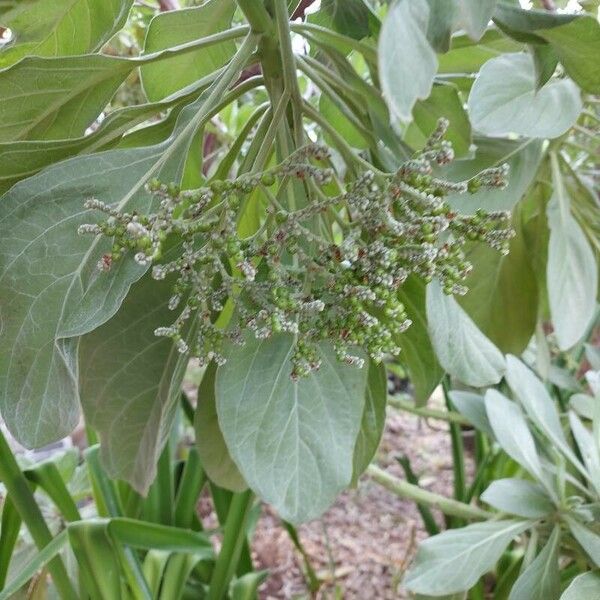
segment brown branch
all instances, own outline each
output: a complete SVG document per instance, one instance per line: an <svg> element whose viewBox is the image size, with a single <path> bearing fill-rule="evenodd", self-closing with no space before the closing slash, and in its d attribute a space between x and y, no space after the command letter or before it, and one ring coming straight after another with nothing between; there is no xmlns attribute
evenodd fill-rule
<svg viewBox="0 0 600 600"><path fill-rule="evenodd" d="M163 12L180 9L179 1L177 0L158 0L158 3L161 11Z"/></svg>
<svg viewBox="0 0 600 600"><path fill-rule="evenodd" d="M300 0L299 4L294 11L291 16L291 20L295 20L301 18L302 20L305 16L306 9L310 7L314 2L316 0Z"/></svg>
<svg viewBox="0 0 600 600"><path fill-rule="evenodd" d="M554 0L540 0L542 5L546 10L551 11L556 11L556 6L554 2Z"/></svg>

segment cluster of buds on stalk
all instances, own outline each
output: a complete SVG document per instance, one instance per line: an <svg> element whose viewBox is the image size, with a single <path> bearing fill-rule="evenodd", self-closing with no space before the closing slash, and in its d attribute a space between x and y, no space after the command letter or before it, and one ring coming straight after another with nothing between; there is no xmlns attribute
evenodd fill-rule
<svg viewBox="0 0 600 600"><path fill-rule="evenodd" d="M112 252L102 257L99 267L104 270L129 251L140 265L152 265L152 276L157 280L173 278L173 291L168 307L178 313L172 324L156 329L155 335L172 337L179 351L207 361L225 362L223 350L226 341L242 343L248 329L259 340L284 332L295 335L291 377L297 379L320 367L319 342L332 342L339 360L351 365L364 365L358 347L376 361L399 353L398 336L412 324L398 295L399 290L410 274L427 281L437 278L447 294L465 294L464 281L472 268L463 251L467 241L481 241L506 254L510 237L509 213L477 211L475 215L459 215L450 208L446 197L451 193L473 192L483 186L505 187L507 167L488 169L467 182L455 183L434 177L433 168L453 160L452 146L443 137L448 123L442 119L424 149L390 176L382 177L366 171L342 193L328 196L323 190L335 174L323 164L329 159L328 149L313 143L296 151L281 164L262 173L244 175L234 180L213 182L202 189L187 191L155 181L147 187L158 199L157 211L144 215L122 212L97 200L86 201L86 206L108 214L104 222L81 226L79 231L113 238ZM261 194L269 205L260 228L250 237L240 238L237 224L243 203L259 201ZM303 183L311 201L295 209L285 205L285 197L294 178ZM226 328L217 327L214 322L228 301L236 307ZM162 259L166 241L181 249L173 260Z"/></svg>

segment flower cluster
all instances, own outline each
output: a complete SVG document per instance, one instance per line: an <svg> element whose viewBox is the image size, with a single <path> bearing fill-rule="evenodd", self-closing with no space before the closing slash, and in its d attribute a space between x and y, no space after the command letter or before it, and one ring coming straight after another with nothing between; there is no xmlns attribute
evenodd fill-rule
<svg viewBox="0 0 600 600"><path fill-rule="evenodd" d="M173 291L168 307L178 313L172 324L157 329L154 334L172 338L180 351L207 361L224 362L223 345L227 339L242 343L244 331L250 330L260 340L282 331L294 334L296 340L292 361L292 378L299 378L320 367L319 341L330 340L340 360L361 367L364 361L358 347L376 361L399 352L398 337L411 324L397 293L411 273L427 281L438 278L447 294L465 294L464 281L471 269L463 250L466 241L480 240L505 253L512 231L508 225L509 214L503 212L460 215L452 211L446 200L447 194L472 192L483 186L504 187L507 167L491 169L466 182L454 183L435 178L433 168L453 160L452 146L443 139L448 122L441 121L424 149L392 175L380 178L367 171L339 195L326 195L322 187L333 179L333 171L323 165L330 157L327 149L313 144L297 150L281 164L261 174L246 175L231 181L214 181L205 188L182 192L175 186L152 182L148 188L159 200L157 211L146 215L122 212L95 199L86 201L86 206L108 214L104 222L80 226L80 232L113 237L113 251L102 258L99 265L104 270L130 250L140 265L151 265L154 279L174 278ZM254 235L243 239L238 235L237 224L242 202L256 201L257 192L270 204L262 224ZM293 178L302 181L312 201L292 210L282 200ZM236 307L226 329L215 326L215 320L228 301ZM181 248L174 260L162 259L166 241Z"/></svg>

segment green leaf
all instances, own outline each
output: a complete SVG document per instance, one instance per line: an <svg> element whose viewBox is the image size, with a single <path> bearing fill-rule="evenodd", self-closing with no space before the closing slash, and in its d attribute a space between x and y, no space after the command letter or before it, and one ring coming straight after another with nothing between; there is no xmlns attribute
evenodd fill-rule
<svg viewBox="0 0 600 600"><path fill-rule="evenodd" d="M481 496L481 500L502 512L526 518L537 519L545 517L556 510L546 492L536 483L521 479L506 478L493 481Z"/></svg>
<svg viewBox="0 0 600 600"><path fill-rule="evenodd" d="M98 272L97 262L110 247L109 240L93 241L77 234L78 225L99 217L83 208L84 199L92 197L108 201L122 209L147 210L152 200L143 187L149 179L157 176L167 181L179 181L189 142L198 126L221 97L232 78L237 77L253 46L250 37L228 68L228 75L221 78L210 91L180 112L175 129L169 138L158 145L134 149L114 150L91 156L79 157L62 162L33 177L18 183L0 199L0 305L2 309L4 339L11 342L0 345L0 410L11 432L26 446L40 446L65 436L75 427L79 418L77 369L77 337L93 330L114 315L131 285L145 271L130 257L126 257L108 274ZM10 311L10 320L5 319L6 311Z"/></svg>
<svg viewBox="0 0 600 600"><path fill-rule="evenodd" d="M376 35L379 33L380 23L375 13L372 11L364 0L321 0L321 10L316 14L320 16L313 21L323 26L329 27L333 30L355 39L359 40L372 34Z"/></svg>
<svg viewBox="0 0 600 600"><path fill-rule="evenodd" d="M529 250L523 235L520 220L521 211L517 210L513 218L513 224L517 234L510 242L510 251L506 256L484 244L475 244L467 254L467 258L474 266L473 272L467 280L469 292L459 300L461 305L480 329L503 353L510 352L521 354L527 346L535 330L538 311L538 290L534 272L529 259Z"/></svg>
<svg viewBox="0 0 600 600"><path fill-rule="evenodd" d="M415 561L405 580L406 586L413 592L438 596L455 593L469 589L478 581L481 576L492 569L510 542L518 535L530 527L531 523L527 521L502 520L473 524L463 528L450 530L430 538L421 543Z"/></svg>
<svg viewBox="0 0 600 600"><path fill-rule="evenodd" d="M569 78L549 82L536 92L536 77L532 57L525 53L513 53L500 56L489 61L484 65L471 90L468 101L469 111L474 128L487 135L494 136L508 135L512 133L535 138L555 138L566 132L576 121L583 107L579 90Z"/></svg>
<svg viewBox="0 0 600 600"><path fill-rule="evenodd" d="M167 305L172 292L173 280L157 282L147 273L140 281L133 285L117 314L105 324L82 338L79 349L81 401L87 423L100 435L102 461L111 478L127 480L139 493L146 494L156 474L156 464L170 432L176 409L187 358L179 354L171 339L155 337L154 329L171 323L173 316Z"/></svg>
<svg viewBox="0 0 600 600"><path fill-rule="evenodd" d="M600 600L600 574L593 572L589 572L580 575L574 578L564 593L560 596L560 600Z"/></svg>
<svg viewBox="0 0 600 600"><path fill-rule="evenodd" d="M600 93L600 72L597 67L597 57L600 50L600 25L594 16L587 14L564 14L542 10L525 10L502 1L497 8L494 19L501 28L515 39L532 43L550 43L568 74L584 91L595 94Z"/></svg>
<svg viewBox="0 0 600 600"><path fill-rule="evenodd" d="M555 526L548 541L540 553L518 578L509 596L509 600L558 600L560 593L560 571L558 562L560 535L560 526Z"/></svg>
<svg viewBox="0 0 600 600"><path fill-rule="evenodd" d="M305 521L320 515L351 480L353 454L364 408L367 369L358 369L340 363L329 345L324 344L319 348L323 363L320 370L295 382L289 377L292 369L290 358L294 347L292 335L280 334L268 340L259 341L248 335L244 346L231 346L227 353L227 363L217 371L216 388L217 413L224 437L233 459L250 487L266 501L272 503L283 518L294 523Z"/></svg>
<svg viewBox="0 0 600 600"><path fill-rule="evenodd" d="M566 516L565 518L572 534L590 558L596 567L600 567L600 536L589 528L572 517Z"/></svg>
<svg viewBox="0 0 600 600"><path fill-rule="evenodd" d="M214 43L214 37L207 37L156 53L132 59L97 54L93 55L47 58L27 57L10 67L0 71L0 141L35 139L62 139L82 136L89 125L95 120L128 75L137 67L209 47ZM232 39L243 34L246 28L240 27L219 35L219 39Z"/></svg>
<svg viewBox="0 0 600 600"><path fill-rule="evenodd" d="M573 452L563 432L557 407L544 385L520 360L510 354L506 359L507 363L506 379L514 394L525 409L530 418L540 431L544 433L549 440L575 465L581 466L580 462Z"/></svg>
<svg viewBox="0 0 600 600"><path fill-rule="evenodd" d="M321 94L319 101L319 111L329 123L353 148L366 149L369 145L361 133L336 105L327 94ZM331 143L329 134L325 133L325 139Z"/></svg>
<svg viewBox="0 0 600 600"><path fill-rule="evenodd" d="M471 392L456 390L452 390L449 395L452 403L460 413L468 419L473 426L493 438L493 431L488 419L485 404L484 397L478 394Z"/></svg>
<svg viewBox="0 0 600 600"><path fill-rule="evenodd" d="M485 399L486 409L489 421L497 441L505 452L537 479L543 479L542 466L536 449L534 439L523 414L519 406L494 389L490 389L486 392Z"/></svg>
<svg viewBox="0 0 600 600"><path fill-rule="evenodd" d="M472 39L476 40L480 40L487 28L494 13L497 2L497 0L458 0L460 23Z"/></svg>
<svg viewBox="0 0 600 600"><path fill-rule="evenodd" d="M414 121L409 127L405 135L405 139L413 148L420 149L424 147L428 137L435 128L438 121L441 117L447 118L450 124L447 132L446 139L451 142L456 156L460 157L468 154L472 141L471 126L460 95L456 87L451 85L434 85L430 95L427 99L417 102L413 110Z"/></svg>
<svg viewBox="0 0 600 600"><path fill-rule="evenodd" d="M558 64L558 57L551 45L531 45L530 50L533 57L536 80L536 90L541 89L551 78L555 71Z"/></svg>
<svg viewBox="0 0 600 600"><path fill-rule="evenodd" d="M196 442L202 466L210 479L220 487L236 492L244 491L248 486L232 459L224 439L218 420L215 398L215 385L216 365L212 363L207 367L198 390L198 398L194 421Z"/></svg>
<svg viewBox="0 0 600 600"><path fill-rule="evenodd" d="M269 572L265 570L259 571L247 573L233 581L230 587L230 594L231 600L253 600L257 597L258 589L268 576Z"/></svg>
<svg viewBox="0 0 600 600"><path fill-rule="evenodd" d="M525 195L536 175L542 156L543 142L538 140L519 141L494 138L475 137L476 153L473 159L455 161L442 170L443 175L452 181L457 181L469 179L484 169L505 163L509 165L508 185L506 189L481 189L474 194L450 194L447 199L453 209L465 214L474 214L478 208L483 207L490 211L499 210L512 210Z"/></svg>
<svg viewBox="0 0 600 600"><path fill-rule="evenodd" d="M144 45L144 54L153 53L225 30L230 26L235 6L234 0L209 0L198 6L176 11L164 12L153 18L148 28ZM141 67L141 77L144 90L149 100L153 101L160 100L216 70L227 62L235 52L235 44L230 40L200 50Z"/></svg>
<svg viewBox="0 0 600 600"><path fill-rule="evenodd" d="M570 213L570 204L560 172L556 169L553 176L554 193L548 205L547 212L550 235L546 273L550 311L557 341L560 349L566 350L572 347L584 336L595 313L596 297L598 286L598 272L594 254L580 226Z"/></svg>
<svg viewBox="0 0 600 600"><path fill-rule="evenodd" d="M152 125L157 128L159 123L175 123L178 112L186 104L197 98L207 82L203 80L199 85L184 93L174 95L165 101L125 107L111 112L93 132L82 136L69 139L51 140L23 140L0 143L0 191L5 191L18 181L34 174L47 166L72 156L110 148L116 145L131 128L170 108L172 108L169 117ZM137 136L141 135L143 128L136 131ZM162 138L155 143L169 136L170 131ZM137 145L149 145L140 143Z"/></svg>
<svg viewBox="0 0 600 600"><path fill-rule="evenodd" d="M426 311L426 288L423 281L411 275L400 289L398 297L404 306L412 325L403 333L396 336L396 341L402 349L399 359L409 372L410 380L414 388L415 401L421 405L427 401L439 383L443 375L443 370L436 357L428 331Z"/></svg>
<svg viewBox="0 0 600 600"><path fill-rule="evenodd" d="M410 121L413 107L417 100L427 98L430 94L437 69L437 58L426 37L429 14L429 7L426 0L400 0L391 6L384 22L379 39L379 72L383 94L393 120Z"/></svg>
<svg viewBox="0 0 600 600"><path fill-rule="evenodd" d="M430 336L438 359L445 370L465 384L475 387L481 387L500 382L505 368L504 358L498 349L486 338L452 296L444 294L437 279L428 285L426 303Z"/></svg>
<svg viewBox="0 0 600 600"><path fill-rule="evenodd" d="M117 31L123 26L133 2L132 0L107 0L100 2L93 0L37 0L23 3L2 17L2 25L11 29L14 42L6 45L0 52L0 69L12 64L26 56L59 56L85 54L101 47Z"/></svg>
<svg viewBox="0 0 600 600"><path fill-rule="evenodd" d="M387 398L387 379L385 367L381 364L377 365L373 362L369 361L365 403L359 432L354 450L352 483L356 484L361 474L366 470L374 456L380 443L385 423Z"/></svg>
<svg viewBox="0 0 600 600"><path fill-rule="evenodd" d="M457 9L456 0L427 0L429 7L429 18L427 30L427 38L433 48L436 52L445 53L450 49L451 39L456 19L456 15Z"/></svg>

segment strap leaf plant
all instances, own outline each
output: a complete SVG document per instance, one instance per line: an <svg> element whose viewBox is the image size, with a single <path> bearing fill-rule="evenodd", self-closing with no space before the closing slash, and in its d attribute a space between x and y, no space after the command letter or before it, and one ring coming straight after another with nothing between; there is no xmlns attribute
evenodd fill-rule
<svg viewBox="0 0 600 600"><path fill-rule="evenodd" d="M161 480L178 487L167 455L179 422L182 381L191 360L204 369L196 411L186 403L187 420L195 425L197 454L184 468L191 483L196 465L218 490L236 492L224 511L224 558L188 552L182 537L178 568L195 575L209 598L224 598L246 559L252 491L294 525L319 516L345 487L357 482L375 455L384 425L387 398L385 362L403 366L412 381L419 410L445 374L476 389L500 383L507 370L506 354L520 355L550 321L561 352L580 344L596 315L600 218L597 194L600 24L593 13L524 9L509 1L426 0L366 1L215 0L171 2L77 0L68 4L36 0L0 3L0 145L0 414L10 433L25 447L38 448L69 435L83 416L93 442L94 470L127 491L91 532L70 524L67 536L53 538L31 511L38 547L54 544L45 560L63 597L73 597L57 554L64 542L79 550L96 539L112 547L131 546L126 519L140 517ZM501 519L475 526L503 547L532 526L530 521ZM132 597L147 597L136 551L129 549L123 573ZM418 565L410 578L417 593L453 593L470 587L420 585ZM535 425L565 452L565 441L543 414ZM560 532L545 531L549 556L554 558ZM164 551L153 529L142 552ZM8 458L0 477L16 475ZM180 525L165 516L163 526Z"/></svg>

